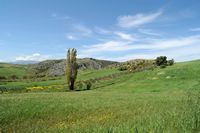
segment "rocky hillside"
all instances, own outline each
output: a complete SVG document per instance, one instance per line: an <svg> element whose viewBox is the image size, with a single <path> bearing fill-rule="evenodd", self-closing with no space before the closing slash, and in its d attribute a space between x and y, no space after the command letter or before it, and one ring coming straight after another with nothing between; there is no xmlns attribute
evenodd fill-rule
<svg viewBox="0 0 200 133"><path fill-rule="evenodd" d="M36 64L30 65L29 66L29 73L31 73L31 75L38 75L45 76L43 75L50 76L57 76L64 75L65 71L66 64L66 60L62 59L63 60L47 60ZM78 68L83 70L86 69L100 69L113 64L114 64L118 63L113 61L99 60L91 58L82 58L84 59L79 59L77 60L78 66Z"/></svg>

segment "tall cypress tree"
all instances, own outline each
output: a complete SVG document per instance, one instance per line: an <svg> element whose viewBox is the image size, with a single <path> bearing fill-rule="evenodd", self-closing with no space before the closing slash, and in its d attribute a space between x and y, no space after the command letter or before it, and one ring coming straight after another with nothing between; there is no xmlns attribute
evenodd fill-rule
<svg viewBox="0 0 200 133"><path fill-rule="evenodd" d="M76 60L77 53L76 49L72 48L73 49L68 49L67 58L66 71L67 79L67 83L69 87L70 90L74 90L74 86L77 75L78 70L78 66Z"/></svg>

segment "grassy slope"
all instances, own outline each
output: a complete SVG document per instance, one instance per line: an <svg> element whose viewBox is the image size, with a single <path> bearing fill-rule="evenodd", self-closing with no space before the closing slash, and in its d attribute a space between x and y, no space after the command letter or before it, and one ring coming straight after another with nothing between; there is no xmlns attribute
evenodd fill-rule
<svg viewBox="0 0 200 133"><path fill-rule="evenodd" d="M27 71L27 66L25 65L18 65L12 64L0 63L0 76L11 77L9 76L15 75L19 77L21 77L25 75Z"/></svg>
<svg viewBox="0 0 200 133"><path fill-rule="evenodd" d="M64 77L59 77L59 78L55 80L39 81L35 81L35 82L27 80L27 81L10 82L0 85L1 86L6 86L10 87L17 86L43 86L52 85L65 84L66 82L66 77L62 76ZM115 73L121 73L116 69L104 69L100 70L83 70L85 71L80 70L78 74L77 80L79 81L80 80L87 80L93 78L101 77Z"/></svg>
<svg viewBox="0 0 200 133"><path fill-rule="evenodd" d="M64 92L47 93L41 92L37 93L5 94L1 95L0 100L0 127L5 130L23 132L51 132L99 132L129 132L178 132L198 132L200 125L199 117L200 107L199 108L200 102L194 98L196 98L196 90L200 88L200 67L199 69L200 61L193 61L195 62L180 63L168 68L142 72L126 75L122 77L118 77L114 80L105 81L105 84L113 83L111 85L88 91L78 92ZM195 93L190 97L188 93Z"/></svg>

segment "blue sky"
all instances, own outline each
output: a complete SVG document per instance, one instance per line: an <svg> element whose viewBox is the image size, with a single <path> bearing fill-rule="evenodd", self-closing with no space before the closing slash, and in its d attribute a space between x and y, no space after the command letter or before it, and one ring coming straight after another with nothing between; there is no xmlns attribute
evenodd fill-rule
<svg viewBox="0 0 200 133"><path fill-rule="evenodd" d="M154 58L161 55L165 55L169 58L173 58L177 61L185 61L189 60L200 59L200 1L198 0L135 0L0 0L0 61L8 62L21 60L26 61L31 60L36 61L40 61L48 59L56 59L65 58L67 48L76 48L78 51L78 58L91 57L101 59L122 61L139 58Z"/></svg>

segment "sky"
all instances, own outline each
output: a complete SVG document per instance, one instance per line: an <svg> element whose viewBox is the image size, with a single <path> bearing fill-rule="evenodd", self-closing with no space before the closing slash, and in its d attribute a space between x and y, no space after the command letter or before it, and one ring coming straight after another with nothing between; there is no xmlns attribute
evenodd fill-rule
<svg viewBox="0 0 200 133"><path fill-rule="evenodd" d="M76 48L78 52L78 58L83 58L87 57L107 60L122 61L141 58L152 59L164 55L168 57L168 59L174 58L176 62L200 59L200 0L0 0L0 62L25 61L40 61L48 59L61 59L66 58L67 48Z"/></svg>

